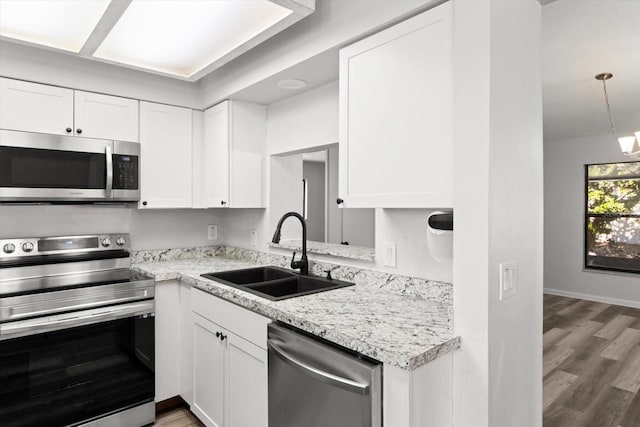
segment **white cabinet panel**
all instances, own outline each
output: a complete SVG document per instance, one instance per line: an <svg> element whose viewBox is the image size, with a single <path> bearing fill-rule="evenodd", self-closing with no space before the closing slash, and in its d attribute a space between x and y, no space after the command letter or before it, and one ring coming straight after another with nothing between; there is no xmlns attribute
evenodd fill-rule
<svg viewBox="0 0 640 427"><path fill-rule="evenodd" d="M137 100L80 91L75 91L75 130L77 136L138 142L139 138L138 131L139 117Z"/></svg>
<svg viewBox="0 0 640 427"><path fill-rule="evenodd" d="M180 318L180 343L179 347L180 357L180 375L181 379L180 390L180 395L190 406L193 405L193 347L193 327L191 305L191 285L181 280L179 284Z"/></svg>
<svg viewBox="0 0 640 427"><path fill-rule="evenodd" d="M227 386L226 395L227 399L225 427L268 427L268 382L267 351L254 345L235 335L230 333L228 337ZM247 402L250 402L251 410L247 410Z"/></svg>
<svg viewBox="0 0 640 427"><path fill-rule="evenodd" d="M24 131L65 135L71 135L74 127L73 108L73 90L10 79L0 78L0 128Z"/></svg>
<svg viewBox="0 0 640 427"><path fill-rule="evenodd" d="M230 134L229 111L229 102L226 101L205 111L204 122L204 165L202 169L205 175L205 207L229 207L229 156Z"/></svg>
<svg viewBox="0 0 640 427"><path fill-rule="evenodd" d="M266 161L266 108L260 105L238 101L231 101L231 122L230 181L230 201L231 207L242 208L250 208L265 207L264 194L264 165Z"/></svg>
<svg viewBox="0 0 640 427"><path fill-rule="evenodd" d="M233 100L235 101L225 101L205 111L204 120L204 128L202 169L205 177L204 192L204 207L256 208L265 207L264 192L264 165L266 161L266 108L260 105Z"/></svg>
<svg viewBox="0 0 640 427"><path fill-rule="evenodd" d="M192 204L192 110L183 108L145 102L140 102L141 186L141 208L190 208Z"/></svg>
<svg viewBox="0 0 640 427"><path fill-rule="evenodd" d="M224 341L215 335L223 329L198 315L194 313L193 320L193 331L194 383L192 412L209 427L222 427L224 420L224 396L225 364L226 351Z"/></svg>
<svg viewBox="0 0 640 427"><path fill-rule="evenodd" d="M155 291L155 304L156 308L155 325L155 385L156 389L155 398L156 402L171 398L180 394L180 348L181 341L180 318L180 286L178 281L162 281L156 282Z"/></svg>
<svg viewBox="0 0 640 427"><path fill-rule="evenodd" d="M453 133L452 109L453 103L451 4L445 4L340 50L340 195L346 207L452 207L452 155Z"/></svg>

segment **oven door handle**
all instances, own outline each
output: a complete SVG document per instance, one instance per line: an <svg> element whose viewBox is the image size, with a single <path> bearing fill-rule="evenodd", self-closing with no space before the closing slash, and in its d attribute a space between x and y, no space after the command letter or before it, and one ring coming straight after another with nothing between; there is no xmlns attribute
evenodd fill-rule
<svg viewBox="0 0 640 427"><path fill-rule="evenodd" d="M270 352L292 367L297 369L308 375L328 384L352 392L365 396L369 394L369 385L346 378L338 376L315 367L296 358L289 354L280 346L269 338L267 345Z"/></svg>
<svg viewBox="0 0 640 427"><path fill-rule="evenodd" d="M113 182L113 165L112 148L108 144L105 148L106 164L106 182L105 197L108 199L112 198Z"/></svg>
<svg viewBox="0 0 640 427"><path fill-rule="evenodd" d="M137 303L132 303L75 312L26 320L4 323L0 324L0 341L18 337L27 336L69 328L87 325L141 315L146 315L153 314L155 310L155 305L153 300L148 300Z"/></svg>

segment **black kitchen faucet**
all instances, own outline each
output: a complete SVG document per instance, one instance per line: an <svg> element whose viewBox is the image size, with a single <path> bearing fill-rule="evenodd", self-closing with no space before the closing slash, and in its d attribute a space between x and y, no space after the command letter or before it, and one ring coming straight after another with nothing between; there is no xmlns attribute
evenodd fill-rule
<svg viewBox="0 0 640 427"><path fill-rule="evenodd" d="M293 257L290 265L292 269L300 269L300 274L304 275L308 275L307 243L307 236L306 223L303 217L299 214L295 212L288 212L283 215L278 222L275 232L271 241L276 244L280 242L281 234L281 228L284 221L289 217L296 217L300 221L302 228L302 258L298 261L295 260L296 252L293 253Z"/></svg>

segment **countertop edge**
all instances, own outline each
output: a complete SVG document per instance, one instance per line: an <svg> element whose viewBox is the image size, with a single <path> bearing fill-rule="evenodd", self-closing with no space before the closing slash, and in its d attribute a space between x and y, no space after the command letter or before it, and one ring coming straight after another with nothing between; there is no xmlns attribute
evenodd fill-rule
<svg viewBox="0 0 640 427"><path fill-rule="evenodd" d="M157 281L180 280L202 291L215 296L273 320L280 321L346 348L359 352L366 356L379 360L380 358L377 352L366 351L368 344L357 338L352 337L340 332L319 334L315 333L308 327L308 323L319 329L325 328L306 319L297 319L289 313L284 312L276 307L264 304L269 310L259 310L261 301L256 301L253 296L243 295L242 291L217 282L198 278L175 271L164 274L157 275L144 269L144 264L134 264L130 268L153 277ZM444 355L461 348L461 336L454 336L441 343L434 345L423 352L408 358L404 355L399 355L398 359L403 359L403 363L394 360L380 360L384 364L391 365L406 370L413 371ZM349 341L357 344L350 346L344 345L342 341ZM388 349L386 353L394 353ZM275 311L276 317L272 316Z"/></svg>

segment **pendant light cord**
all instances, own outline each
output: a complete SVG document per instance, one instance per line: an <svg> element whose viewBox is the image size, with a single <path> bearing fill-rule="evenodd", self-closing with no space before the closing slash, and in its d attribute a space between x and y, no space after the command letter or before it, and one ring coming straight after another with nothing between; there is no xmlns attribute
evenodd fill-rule
<svg viewBox="0 0 640 427"><path fill-rule="evenodd" d="M612 118L611 109L609 101L608 94L606 86L606 79L602 79L603 84L604 92L607 109L610 126L616 139L616 141L618 141L618 137L616 129Z"/></svg>

